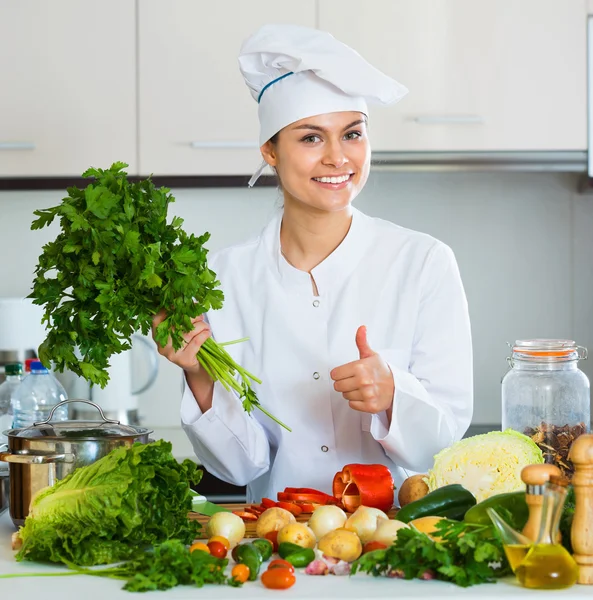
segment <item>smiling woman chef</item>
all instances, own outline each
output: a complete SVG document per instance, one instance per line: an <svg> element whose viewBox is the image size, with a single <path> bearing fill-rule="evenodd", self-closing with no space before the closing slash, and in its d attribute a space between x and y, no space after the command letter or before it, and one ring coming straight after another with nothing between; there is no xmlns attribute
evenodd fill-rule
<svg viewBox="0 0 593 600"><path fill-rule="evenodd" d="M247 485L247 502L257 501L289 486L305 486L330 491L334 474L347 463L381 463L389 467L398 486L409 471L423 471L432 465L433 454L463 437L472 416L472 349L467 304L454 255L449 247L434 238L361 213L351 205L368 179L371 153L367 130L367 102L386 104L397 102L408 90L367 63L360 55L325 32L292 25L267 25L243 43L239 59L241 72L259 107L261 151L266 163L276 169L284 197L284 206L255 239L217 252L210 261L226 297L223 308L195 320L195 330L185 336L187 345L176 353L170 345L159 351L185 371L181 413L182 425L203 465L215 476L237 485ZM230 347L235 360L264 381L256 390L261 404L294 430L289 433L257 410L248 416L236 394L213 382L196 360L197 351L210 334L222 342L248 336L250 341ZM155 319L155 326L165 317L161 312ZM263 169L263 165L249 183L253 184Z"/></svg>

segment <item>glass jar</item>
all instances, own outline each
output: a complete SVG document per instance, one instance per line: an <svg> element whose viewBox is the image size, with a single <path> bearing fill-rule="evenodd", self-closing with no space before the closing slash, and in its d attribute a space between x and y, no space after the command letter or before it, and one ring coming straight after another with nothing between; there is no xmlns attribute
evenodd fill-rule
<svg viewBox="0 0 593 600"><path fill-rule="evenodd" d="M572 477L574 469L567 456L573 441L582 434L590 431L590 386L588 378L578 367L578 361L587 358L587 350L570 340L535 339L516 341L512 348L512 356L507 359L510 367L502 381L502 429L510 428L528 435L542 450L545 462L555 464L566 477Z"/></svg>

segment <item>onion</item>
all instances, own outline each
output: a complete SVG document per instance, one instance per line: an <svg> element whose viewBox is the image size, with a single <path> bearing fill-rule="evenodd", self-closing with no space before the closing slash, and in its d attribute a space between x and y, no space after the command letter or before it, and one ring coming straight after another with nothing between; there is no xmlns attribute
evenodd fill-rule
<svg viewBox="0 0 593 600"><path fill-rule="evenodd" d="M236 546L245 536L245 525L243 521L239 516L229 512L218 512L213 515L207 523L206 532L208 538L215 536L221 536L227 539L232 547Z"/></svg>
<svg viewBox="0 0 593 600"><path fill-rule="evenodd" d="M345 528L356 532L363 544L370 541L377 527L378 523L382 520L388 520L387 515L382 511L373 507L360 506L347 520L344 526Z"/></svg>
<svg viewBox="0 0 593 600"><path fill-rule="evenodd" d="M314 533L318 541L327 533L336 529L343 527L347 519L346 513L340 508L334 505L323 505L316 508L309 520L308 525Z"/></svg>
<svg viewBox="0 0 593 600"><path fill-rule="evenodd" d="M408 528L408 525L398 520L379 520L376 529L370 540L380 542L389 547L396 541L398 530L402 528Z"/></svg>

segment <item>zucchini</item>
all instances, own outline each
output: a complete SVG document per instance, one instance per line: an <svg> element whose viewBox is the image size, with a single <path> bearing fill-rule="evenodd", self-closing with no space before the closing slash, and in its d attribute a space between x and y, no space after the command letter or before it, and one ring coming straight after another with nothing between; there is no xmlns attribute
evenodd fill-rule
<svg viewBox="0 0 593 600"><path fill-rule="evenodd" d="M439 516L456 520L461 520L469 509L477 503L474 495L459 484L451 484L437 489L427 494L426 496L408 504L399 510L395 518L400 521L407 523L415 519L427 516Z"/></svg>
<svg viewBox="0 0 593 600"><path fill-rule="evenodd" d="M518 530L522 530L528 520L529 514L529 510L526 502L524 490L517 492L505 493L492 496L477 504L468 510L463 520L468 523L482 525L490 525L491 521L486 509L492 508L496 511L502 513L504 508L509 514L512 520L505 519L511 527Z"/></svg>

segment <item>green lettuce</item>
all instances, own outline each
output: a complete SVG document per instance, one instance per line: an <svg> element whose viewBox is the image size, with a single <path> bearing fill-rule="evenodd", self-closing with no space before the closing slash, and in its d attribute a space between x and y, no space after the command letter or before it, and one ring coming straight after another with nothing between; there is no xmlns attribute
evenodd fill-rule
<svg viewBox="0 0 593 600"><path fill-rule="evenodd" d="M47 561L84 566L112 563L133 558L152 546L173 538L190 544L199 532L200 524L187 518L193 501L189 483L198 483L203 472L190 459L179 463L172 456L170 443L160 440L149 444L136 444L128 448L117 448L91 465L79 468L53 486L42 490L31 502L30 512L18 534L23 544L16 556L17 560Z"/></svg>
<svg viewBox="0 0 593 600"><path fill-rule="evenodd" d="M449 484L458 483L473 494L478 502L497 494L525 490L520 475L522 470L526 465L544 463L543 453L535 443L527 436L511 429L503 431L495 431L466 438L439 452L434 458L433 468L428 472L427 483L430 491Z"/></svg>

